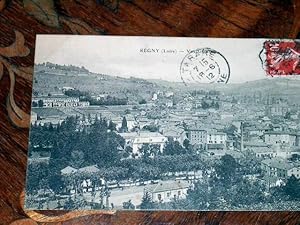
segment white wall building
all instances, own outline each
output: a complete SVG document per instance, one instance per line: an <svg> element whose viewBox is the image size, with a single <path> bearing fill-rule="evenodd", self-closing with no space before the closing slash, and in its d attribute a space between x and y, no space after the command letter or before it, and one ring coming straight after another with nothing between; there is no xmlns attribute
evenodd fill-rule
<svg viewBox="0 0 300 225"><path fill-rule="evenodd" d="M139 154L139 149L145 144L155 145L159 145L160 151L163 152L163 150L164 146L167 141L167 137L166 137L161 134L157 132L148 132L145 131L141 132L121 133L120 134L125 140L125 145L130 146L131 146L133 150L133 154Z"/></svg>
<svg viewBox="0 0 300 225"><path fill-rule="evenodd" d="M158 183L158 184L151 188L145 189L145 192L149 192L151 195L153 203L154 202L169 202L175 199L185 199L187 195L187 192L191 184L186 181L181 180L179 181L163 181Z"/></svg>
<svg viewBox="0 0 300 225"><path fill-rule="evenodd" d="M273 145L281 145L296 146L296 135L289 132L283 131L269 131L264 134L264 137L265 143Z"/></svg>

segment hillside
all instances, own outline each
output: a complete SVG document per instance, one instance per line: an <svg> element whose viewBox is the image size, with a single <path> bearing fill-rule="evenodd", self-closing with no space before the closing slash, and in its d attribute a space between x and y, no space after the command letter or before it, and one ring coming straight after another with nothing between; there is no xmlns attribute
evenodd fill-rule
<svg viewBox="0 0 300 225"><path fill-rule="evenodd" d="M59 70L55 68L43 67L37 65L35 66L34 83L34 87L33 87L35 95L46 95L54 93L61 93L63 87L71 87L83 91L88 92L92 95L106 94L122 98L127 97L131 101L138 101L142 99L146 99L147 100L151 99L154 92L161 90L161 86L143 79L133 78L128 79L124 78L106 75L92 73L88 71L81 72L75 71L71 69L64 69L64 74Z"/></svg>
<svg viewBox="0 0 300 225"><path fill-rule="evenodd" d="M82 91L88 92L92 95L107 94L118 97L127 97L129 101L136 102L142 99L150 100L154 92L161 91L172 91L180 96L187 92L195 90L216 90L228 95L251 95L259 93L263 95L279 95L286 96L295 102L300 102L299 98L300 94L300 80L292 78L279 78L274 77L237 84L192 84L186 85L181 82L171 82L164 80L158 80L152 79L146 80L132 77L130 78L124 78L116 76L92 73L83 67L70 66L62 66L54 64L56 66L47 66L45 64L35 66L34 87L34 93L40 95L46 95L50 93L60 93L63 87L72 87Z"/></svg>

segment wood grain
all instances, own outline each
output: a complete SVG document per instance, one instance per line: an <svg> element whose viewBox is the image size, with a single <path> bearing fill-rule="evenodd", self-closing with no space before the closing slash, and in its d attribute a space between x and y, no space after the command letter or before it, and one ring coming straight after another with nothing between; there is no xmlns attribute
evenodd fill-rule
<svg viewBox="0 0 300 225"><path fill-rule="evenodd" d="M114 214L105 214L93 211L62 212L56 211L23 211L22 206L27 156L28 128L20 128L29 126L28 118L24 119L21 125L13 115L26 116L30 111L32 70L34 55L35 34L45 33L54 34L72 33L79 34L144 35L171 36L239 37L294 38L299 35L300 21L300 1L296 0L231 0L167 0L163 1L155 0L144 1L140 0L72 0L48 1L40 1L43 11L39 12L31 1L0 0L0 210L0 224L28 225L43 224L124 224L133 225L138 224L171 225L175 224L232 225L263 225L267 224L272 225L300 225L300 214L296 212L118 212ZM10 108L12 98L18 107ZM15 79L13 90L11 86ZM19 112L12 113L17 108Z"/></svg>

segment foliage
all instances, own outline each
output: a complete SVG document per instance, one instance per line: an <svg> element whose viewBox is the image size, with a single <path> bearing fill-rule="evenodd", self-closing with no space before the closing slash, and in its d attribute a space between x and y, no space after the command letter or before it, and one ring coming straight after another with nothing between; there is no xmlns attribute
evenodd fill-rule
<svg viewBox="0 0 300 225"><path fill-rule="evenodd" d="M186 138L183 142L184 149L185 148L188 152L191 148L191 145L189 139Z"/></svg>
<svg viewBox="0 0 300 225"><path fill-rule="evenodd" d="M202 108L205 109L212 108L219 109L219 107L220 107L218 102L215 102L213 101L210 103L204 100L202 100L201 105Z"/></svg>
<svg viewBox="0 0 300 225"><path fill-rule="evenodd" d="M83 92L77 89L69 89L71 90L67 90L63 93L66 95L70 97L84 97L89 95L88 92Z"/></svg>
<svg viewBox="0 0 300 225"><path fill-rule="evenodd" d="M160 147L159 145L151 144L143 144L141 148L139 148L139 152L141 156L141 157L145 159L146 158L153 157L160 154Z"/></svg>
<svg viewBox="0 0 300 225"><path fill-rule="evenodd" d="M132 200L130 200L126 202L123 202L123 209L135 209L135 205L130 201Z"/></svg>
<svg viewBox="0 0 300 225"><path fill-rule="evenodd" d="M127 121L125 115L122 120L122 124L120 130L120 132L127 132L128 130Z"/></svg>
<svg viewBox="0 0 300 225"><path fill-rule="evenodd" d="M155 125L153 124L149 124L151 125L145 125L142 129L142 130L146 130L152 132L158 132L159 128Z"/></svg>
<svg viewBox="0 0 300 225"><path fill-rule="evenodd" d="M139 104L146 104L147 103L145 99L143 99L139 101Z"/></svg>
<svg viewBox="0 0 300 225"><path fill-rule="evenodd" d="M234 158L230 155L226 154L227 155L222 156L219 164L215 168L217 174L220 179L221 180L223 181L225 186L231 185L232 183L236 178L236 174L238 166L238 165Z"/></svg>
<svg viewBox="0 0 300 225"><path fill-rule="evenodd" d="M154 204L152 200L151 194L147 191L144 192L144 193L140 207L142 209L152 209L154 208Z"/></svg>
<svg viewBox="0 0 300 225"><path fill-rule="evenodd" d="M289 199L295 200L299 200L300 198L300 180L298 179L293 175L288 179L288 180L284 189L285 193L291 198Z"/></svg>
<svg viewBox="0 0 300 225"><path fill-rule="evenodd" d="M29 163L28 166L27 184L26 191L31 194L33 194L39 190L43 188L44 189L45 188L43 184L45 184L45 180L48 176L48 166L44 163Z"/></svg>
<svg viewBox="0 0 300 225"><path fill-rule="evenodd" d="M238 209L249 208L253 205L265 202L266 201L264 193L264 186L257 182L250 182L247 178L239 179L238 182L231 186L226 187L223 185L223 181L215 177L210 177L203 181L195 182L194 188L188 191L188 194L186 202L186 209L209 210L215 210Z"/></svg>
<svg viewBox="0 0 300 225"><path fill-rule="evenodd" d="M169 140L171 141L168 141L164 148L163 153L166 155L178 155L187 153L187 149L182 147L180 143L177 141Z"/></svg>

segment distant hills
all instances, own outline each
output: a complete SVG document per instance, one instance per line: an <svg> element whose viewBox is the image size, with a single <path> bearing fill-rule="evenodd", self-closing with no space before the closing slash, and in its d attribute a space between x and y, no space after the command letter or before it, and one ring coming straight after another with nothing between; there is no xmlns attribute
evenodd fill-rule
<svg viewBox="0 0 300 225"><path fill-rule="evenodd" d="M300 80L291 78L282 77L271 77L259 80L244 82L246 83L220 84L190 84L186 85L182 82L170 82L165 80L149 79L147 80L133 77L129 78L125 78L116 76L93 73L83 67L79 67L71 65L60 65L48 63L35 65L35 72L34 81L35 79L34 90L40 95L59 92L64 86L73 87L82 91L89 91L92 95L105 94L118 95L123 97L127 97L133 101L138 101L142 99L150 100L154 92L161 91L172 91L176 93L184 94L186 92L196 90L217 90L225 94L234 95L250 95L259 93L263 95L285 95L292 96L295 98L299 98L300 94Z"/></svg>

